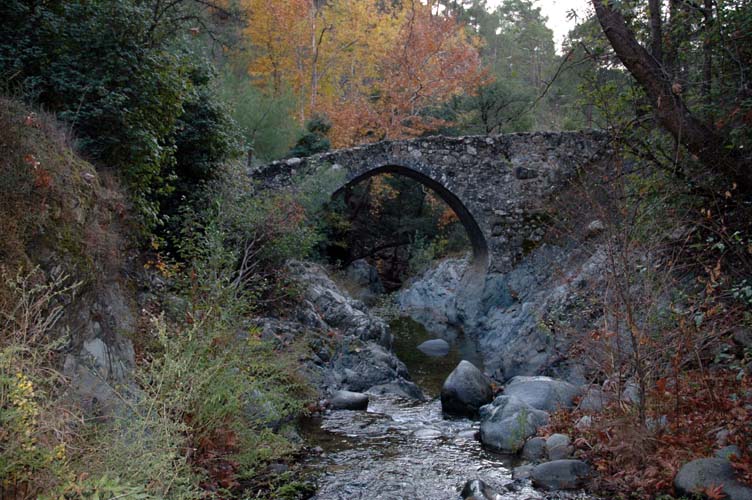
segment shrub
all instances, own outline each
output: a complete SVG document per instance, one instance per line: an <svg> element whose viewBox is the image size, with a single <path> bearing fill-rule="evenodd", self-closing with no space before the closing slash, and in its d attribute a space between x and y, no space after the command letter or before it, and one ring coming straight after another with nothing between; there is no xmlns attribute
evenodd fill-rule
<svg viewBox="0 0 752 500"><path fill-rule="evenodd" d="M59 359L59 350L68 339L61 337L49 337L61 316L65 299L72 294L77 285L66 284L65 276L54 277L49 283L40 269L36 268L30 272L11 275L4 268L2 277L8 293L0 305L0 325L4 334L0 338L0 476L1 486L10 496L30 497L57 485L65 479L67 470L66 440L71 434L72 422L76 415L64 404L62 376L55 368Z"/></svg>
<svg viewBox="0 0 752 500"><path fill-rule="evenodd" d="M11 0L0 5L0 15L4 20L0 29L0 76L5 86L19 92L28 100L54 112L75 130L82 152L102 166L115 169L130 187L139 212L150 228L159 220L158 201L172 191L176 175L185 175L185 181L195 181L195 168L204 178L211 168L231 154L230 120L207 89L209 79L201 77L203 58L193 52L177 33L164 30L156 22L148 2L124 0L54 2L42 3L19 0Z"/></svg>
<svg viewBox="0 0 752 500"><path fill-rule="evenodd" d="M290 151L288 156L293 157L307 157L319 153L327 152L331 147L331 143L327 136L332 126L331 122L326 116L316 116L307 122L306 127L307 132L300 138L296 144Z"/></svg>
<svg viewBox="0 0 752 500"><path fill-rule="evenodd" d="M199 195L201 199L186 206L182 213L182 229L177 241L179 258L190 266L194 276L207 276L206 282L217 281L242 285L242 292L250 295L257 310L269 307L279 308L289 304L295 293L295 285L287 279L284 267L286 260L306 258L310 254L319 238L314 225L308 220L302 197L289 193L256 193L249 185L243 168L239 165L229 165L223 177L210 185ZM192 293L200 293L194 288Z"/></svg>

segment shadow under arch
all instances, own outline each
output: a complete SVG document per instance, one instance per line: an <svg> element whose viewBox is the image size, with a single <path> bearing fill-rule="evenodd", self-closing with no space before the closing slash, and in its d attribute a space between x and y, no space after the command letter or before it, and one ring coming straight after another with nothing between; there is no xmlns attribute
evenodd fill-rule
<svg viewBox="0 0 752 500"><path fill-rule="evenodd" d="M447 203L457 215L466 231L473 250L472 267L475 272L485 273L488 267L488 246L484 235L474 217L457 196L440 183L428 176L418 171L408 167L390 164L371 169L349 180L332 194L333 198L342 193L350 187L354 186L371 177L382 174L395 174L411 178L433 190L441 199Z"/></svg>

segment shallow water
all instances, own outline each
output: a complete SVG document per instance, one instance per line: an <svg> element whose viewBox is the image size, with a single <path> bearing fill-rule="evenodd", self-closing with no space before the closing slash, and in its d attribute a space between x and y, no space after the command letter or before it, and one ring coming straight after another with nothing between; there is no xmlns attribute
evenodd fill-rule
<svg viewBox="0 0 752 500"><path fill-rule="evenodd" d="M474 436L478 429L478 422L465 419L445 420L442 416L440 403L437 397L427 401L413 401L387 395L371 396L368 412L342 411L329 412L323 418L308 420L303 430L309 444L322 447L324 453L309 457L307 465L318 477L318 493L312 498L323 500L381 499L386 500L422 499L431 500L458 499L465 481L479 478L500 493L504 499L515 500L550 498L587 498L579 495L546 495L535 490L527 482L511 482L512 459L484 450ZM393 325L396 352L407 365L415 381L431 396L439 393L442 381L462 358L477 362L475 349L458 335L452 342L452 352L445 358L430 358L417 351L416 346L431 337L424 329L411 320L401 319L399 324Z"/></svg>
<svg viewBox="0 0 752 500"><path fill-rule="evenodd" d="M483 371L483 365L482 358L474 342L468 338L459 330L447 328L440 334L434 334L426 329L423 325L408 317L395 318L390 323L390 328L394 338L393 349L395 353L407 366L412 378L423 390L427 397L434 397L439 395L444 381L461 360L468 360ZM418 350L417 346L424 342L436 338L442 338L450 343L451 349L448 355L443 357L431 357Z"/></svg>

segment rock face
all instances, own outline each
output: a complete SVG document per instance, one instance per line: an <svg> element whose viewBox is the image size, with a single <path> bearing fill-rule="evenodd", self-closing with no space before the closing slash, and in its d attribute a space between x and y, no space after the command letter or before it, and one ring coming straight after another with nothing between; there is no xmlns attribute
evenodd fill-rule
<svg viewBox="0 0 752 500"><path fill-rule="evenodd" d="M564 186L568 177L584 165L591 165L610 158L606 148L606 134L598 132L578 133L536 133L465 137L427 137L404 141L387 141L326 153L303 159L293 158L276 162L249 172L259 189L278 189L291 186L295 178L328 171L341 174L341 181L331 187L334 191L378 173L389 172L409 176L431 186L455 211L467 229L476 260L484 264L488 256L491 270L506 272L526 253L527 245L540 239L543 233L542 225L534 216L544 207L548 197Z"/></svg>
<svg viewBox="0 0 752 500"><path fill-rule="evenodd" d="M470 362L463 360L450 374L445 381L441 391L441 399L442 411L448 415L475 418L479 413L479 409L492 400L493 396L491 385L491 380Z"/></svg>
<svg viewBox="0 0 752 500"><path fill-rule="evenodd" d="M721 486L727 500L752 500L752 488L745 485L737 480L735 471L730 462L722 458L706 458L692 461L684 465L679 471L674 480L674 486L678 494L690 496L707 487Z"/></svg>
<svg viewBox="0 0 752 500"><path fill-rule="evenodd" d="M419 350L425 354L432 357L441 357L445 356L449 353L450 349L450 344L446 341L442 339L431 339L420 344L417 348Z"/></svg>
<svg viewBox="0 0 752 500"><path fill-rule="evenodd" d="M357 337L365 341L374 341L386 347L391 347L392 338L387 325L383 320L371 315L365 310L363 305L358 303L339 288L328 276L325 270L319 265L305 262L293 261L288 266L293 276L305 285L305 298L311 304L302 304L312 308L327 325L342 330L348 335Z"/></svg>
<svg viewBox="0 0 752 500"><path fill-rule="evenodd" d="M515 396L502 395L497 397L492 403L481 408L480 413L481 419L480 438L483 445L495 451L506 453L517 453L522 449L527 438L535 435L539 427L548 424L549 415L544 411L534 408Z"/></svg>
<svg viewBox="0 0 752 500"><path fill-rule="evenodd" d="M501 500L503 497L486 484L481 479L474 479L466 482L461 492L461 496L463 500Z"/></svg>
<svg viewBox="0 0 752 500"><path fill-rule="evenodd" d="M560 407L569 408L574 405L574 400L580 393L580 389L572 384L563 381L541 376L517 376L510 380L504 389L504 394L516 397L534 408L550 412L555 410Z"/></svg>
<svg viewBox="0 0 752 500"><path fill-rule="evenodd" d="M357 392L390 393L421 400L423 393L411 380L406 367L391 351L392 338L387 324L380 318L370 314L363 304L343 292L328 276L325 270L319 265L295 261L288 264L291 274L304 288L304 300L298 305L295 321L285 321L268 318L263 320L263 335L272 335L287 331L294 336L306 329L318 331L323 335L336 332L340 337L334 346L321 342L315 348L316 352L311 366L322 392L331 393L341 390Z"/></svg>
<svg viewBox="0 0 752 500"><path fill-rule="evenodd" d="M354 392L341 390L334 393L330 401L331 408L335 410L367 410L369 399L368 395Z"/></svg>
<svg viewBox="0 0 752 500"><path fill-rule="evenodd" d="M352 262L346 269L345 272L347 279L357 287L357 291L353 293L353 298L360 300L368 304L373 304L379 295L385 293L385 289L378 273L377 269L364 259L360 259Z"/></svg>
<svg viewBox="0 0 752 500"><path fill-rule="evenodd" d="M563 359L559 353L567 351L572 340L565 335L553 335L543 326L549 318L555 322L565 323L573 331L589 331L599 319L602 312L597 310L585 315L581 313L581 302L584 294L600 285L606 260L604 251L596 246L594 253L585 253L581 250L542 244L530 252L508 272L488 274L478 290L468 291L467 274L473 271L468 259L449 259L443 261L398 293L398 301L401 309L433 331L440 331L448 325L463 330L467 336L475 341L482 356L485 369L497 380L502 382L519 375L547 375L580 385L586 382L582 364Z"/></svg>
<svg viewBox="0 0 752 500"><path fill-rule="evenodd" d="M591 474L590 468L586 463L579 460L556 460L538 465L531 471L531 480L536 487L548 490L565 490L578 489L583 487Z"/></svg>

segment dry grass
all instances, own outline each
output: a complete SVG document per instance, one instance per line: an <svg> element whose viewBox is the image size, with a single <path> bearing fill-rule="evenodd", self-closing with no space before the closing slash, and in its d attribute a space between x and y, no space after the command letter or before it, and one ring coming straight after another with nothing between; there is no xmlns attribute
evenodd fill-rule
<svg viewBox="0 0 752 500"><path fill-rule="evenodd" d="M51 250L70 274L81 275L93 281L104 272L116 267L123 261L122 249L127 247L120 234L125 234L127 203L112 175L99 176L92 166L74 153L70 134L51 115L32 111L17 101L0 96L0 235L0 260L7 268L31 270L38 261L51 258L44 253Z"/></svg>

